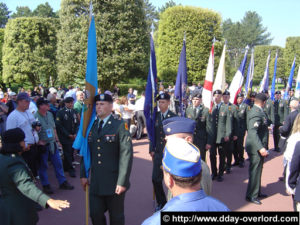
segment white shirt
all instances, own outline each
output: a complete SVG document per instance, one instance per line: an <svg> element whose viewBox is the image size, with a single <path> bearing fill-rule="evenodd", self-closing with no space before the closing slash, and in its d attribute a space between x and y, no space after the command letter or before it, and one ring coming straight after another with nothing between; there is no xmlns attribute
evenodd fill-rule
<svg viewBox="0 0 300 225"><path fill-rule="evenodd" d="M133 111L125 111L124 109L124 105L120 105L120 110L122 114L122 118L125 119L131 119L133 115ZM133 110L135 109L135 106L131 104L130 104L126 106L128 109Z"/></svg>
<svg viewBox="0 0 300 225"><path fill-rule="evenodd" d="M33 144L38 142L39 140L39 138L37 132L32 129L32 124L35 120L35 119L32 113L28 110L27 110L24 112L19 111L15 109L15 110L10 113L7 119L6 126L7 131L8 129L21 128L25 134L25 142L26 146L29 144Z"/></svg>
<svg viewBox="0 0 300 225"><path fill-rule="evenodd" d="M143 95L141 98L136 101L135 107L135 111L145 110L144 109L145 98Z"/></svg>
<svg viewBox="0 0 300 225"><path fill-rule="evenodd" d="M28 110L34 115L38 110L37 105L36 107L35 103L31 102L30 101L29 108Z"/></svg>

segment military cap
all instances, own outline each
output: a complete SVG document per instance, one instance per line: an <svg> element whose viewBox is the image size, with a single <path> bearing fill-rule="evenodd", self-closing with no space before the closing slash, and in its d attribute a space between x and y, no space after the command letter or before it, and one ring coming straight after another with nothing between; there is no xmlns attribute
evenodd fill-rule
<svg viewBox="0 0 300 225"><path fill-rule="evenodd" d="M191 95L192 98L202 98L202 95L200 91L193 91Z"/></svg>
<svg viewBox="0 0 300 225"><path fill-rule="evenodd" d="M281 94L281 91L276 91L275 94Z"/></svg>
<svg viewBox="0 0 300 225"><path fill-rule="evenodd" d="M168 93L164 92L165 93L160 93L157 97L156 99L159 100L170 100L170 95Z"/></svg>
<svg viewBox="0 0 300 225"><path fill-rule="evenodd" d="M256 97L257 93L255 92L251 92L250 97Z"/></svg>
<svg viewBox="0 0 300 225"><path fill-rule="evenodd" d="M108 94L99 94L101 95L96 95L95 98L95 102L100 101L104 101L112 103L113 101L112 96Z"/></svg>
<svg viewBox="0 0 300 225"><path fill-rule="evenodd" d="M222 95L230 95L230 92L227 90L225 90Z"/></svg>
<svg viewBox="0 0 300 225"><path fill-rule="evenodd" d="M213 95L218 94L222 94L222 91L220 90L215 90L213 93Z"/></svg>
<svg viewBox="0 0 300 225"><path fill-rule="evenodd" d="M49 101L46 99L42 97L40 97L36 102L37 107L38 107L45 104L49 104Z"/></svg>
<svg viewBox="0 0 300 225"><path fill-rule="evenodd" d="M240 92L237 96L238 97L244 97L244 94Z"/></svg>
<svg viewBox="0 0 300 225"><path fill-rule="evenodd" d="M65 103L69 103L74 102L74 101L73 97L66 97L64 100Z"/></svg>
<svg viewBox="0 0 300 225"><path fill-rule="evenodd" d="M195 126L196 124L194 120L188 118L175 116L177 117L172 117L164 120L162 121L163 125L163 128L165 135L170 135L178 133L188 133L193 134L194 132Z"/></svg>
<svg viewBox="0 0 300 225"><path fill-rule="evenodd" d="M18 94L17 97L16 101L24 100L29 101L30 101L29 95L25 92L22 92Z"/></svg>
<svg viewBox="0 0 300 225"><path fill-rule="evenodd" d="M198 148L194 145L188 142L181 138L172 137L168 139L164 149L164 155L162 163L164 170L168 172L173 175L181 177L193 177L197 175L201 172L201 161L200 152Z"/></svg>
<svg viewBox="0 0 300 225"><path fill-rule="evenodd" d="M266 95L263 93L258 93L255 98L256 99L263 101L266 101L267 99Z"/></svg>
<svg viewBox="0 0 300 225"><path fill-rule="evenodd" d="M268 90L262 90L262 92L260 93L268 94Z"/></svg>
<svg viewBox="0 0 300 225"><path fill-rule="evenodd" d="M290 88L289 87L289 91L294 91L294 89Z"/></svg>

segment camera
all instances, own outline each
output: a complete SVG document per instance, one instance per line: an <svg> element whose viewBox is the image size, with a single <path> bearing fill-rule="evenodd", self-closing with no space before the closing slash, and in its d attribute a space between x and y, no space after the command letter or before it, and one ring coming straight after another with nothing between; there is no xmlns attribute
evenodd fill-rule
<svg viewBox="0 0 300 225"><path fill-rule="evenodd" d="M32 128L35 129L38 127L41 127L42 126L40 122L38 121L34 121L32 124Z"/></svg>

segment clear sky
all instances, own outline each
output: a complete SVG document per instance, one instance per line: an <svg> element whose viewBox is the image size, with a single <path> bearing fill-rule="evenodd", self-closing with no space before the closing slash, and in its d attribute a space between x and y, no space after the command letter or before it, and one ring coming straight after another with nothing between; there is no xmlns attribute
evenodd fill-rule
<svg viewBox="0 0 300 225"><path fill-rule="evenodd" d="M293 36L300 36L300 30L299 26L300 20L300 0L172 0L177 3L177 4L195 6L211 9L221 14L223 20L230 18L235 22L242 19L246 11L256 11L262 18L264 27L267 27L273 38L272 45L278 45L284 47L286 37ZM27 6L33 10L39 4L47 2L47 0L0 0L7 5L10 11L15 11L17 6ZM60 0L48 0L48 2L56 12L60 7ZM169 0L149 0L155 7L160 7L166 3Z"/></svg>

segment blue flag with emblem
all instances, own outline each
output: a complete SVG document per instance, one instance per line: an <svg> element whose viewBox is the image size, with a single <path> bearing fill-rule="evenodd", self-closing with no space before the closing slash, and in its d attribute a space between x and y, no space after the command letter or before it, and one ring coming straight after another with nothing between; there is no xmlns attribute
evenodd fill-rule
<svg viewBox="0 0 300 225"><path fill-rule="evenodd" d="M296 56L295 56L293 61L289 77L286 89L284 95L284 99L287 100L289 96L288 91L289 93L289 91L292 87L293 78L295 67Z"/></svg>
<svg viewBox="0 0 300 225"><path fill-rule="evenodd" d="M274 102L275 98L275 94L276 78L277 64L278 52L277 50L276 54L274 66L274 72L272 81L271 92L271 100L273 100Z"/></svg>
<svg viewBox="0 0 300 225"><path fill-rule="evenodd" d="M174 91L175 98L179 100L180 112L180 116L184 116L185 112L183 101L186 97L187 77L187 73L186 54L186 43L185 38L184 38L182 50L181 51L179 63L177 75L175 87L175 93Z"/></svg>
<svg viewBox="0 0 300 225"><path fill-rule="evenodd" d="M155 130L156 114L157 110L156 97L158 93L157 90L157 73L156 60L154 44L153 37L153 33L151 33L150 38L150 65L148 75L146 88L145 93L144 113L146 120L146 125L148 136L153 147L154 146L156 145L155 134Z"/></svg>
<svg viewBox="0 0 300 225"><path fill-rule="evenodd" d="M83 109L84 109L81 114L81 118L80 125L76 138L73 144L74 149L80 150L80 155L83 156L84 164L86 173L86 177L89 177L89 172L91 161L90 150L88 144L88 135L90 131L96 116L95 106L94 102L94 98L97 94L98 85L97 72L97 53L96 34L96 30L95 25L94 16L91 16L88 35L87 54L86 77L86 84L85 82L86 87L84 104Z"/></svg>

